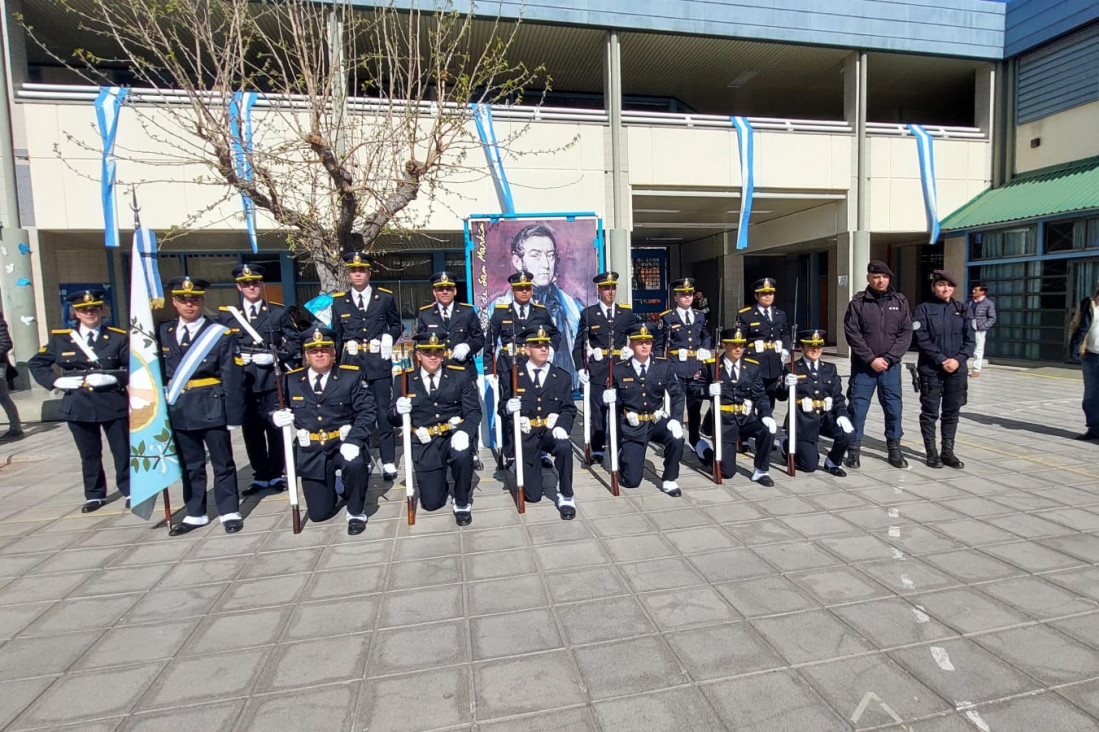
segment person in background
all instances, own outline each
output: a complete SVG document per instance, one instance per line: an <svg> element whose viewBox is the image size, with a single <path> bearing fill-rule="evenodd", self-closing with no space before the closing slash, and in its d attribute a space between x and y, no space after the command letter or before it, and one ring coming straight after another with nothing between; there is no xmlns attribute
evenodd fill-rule
<svg viewBox="0 0 1099 732"><path fill-rule="evenodd" d="M14 378L14 366L11 362L10 356L13 346L6 321L0 312L0 404L6 415L10 428L0 436L0 440L14 439L24 436L18 410L11 397L10 392Z"/></svg>
<svg viewBox="0 0 1099 732"><path fill-rule="evenodd" d="M1083 370L1084 393L1082 405L1085 416L1086 431L1074 438L1078 440L1099 440L1099 318L1095 317L1097 305L1099 301L1099 282L1094 294L1081 300L1070 328L1070 354L1082 362Z"/></svg>
<svg viewBox="0 0 1099 732"><path fill-rule="evenodd" d="M975 347L969 377L978 378L983 364L985 345L988 332L995 324L997 320L997 312L994 302L987 296L988 286L979 282L972 288L970 300L966 303L969 319L975 334Z"/></svg>

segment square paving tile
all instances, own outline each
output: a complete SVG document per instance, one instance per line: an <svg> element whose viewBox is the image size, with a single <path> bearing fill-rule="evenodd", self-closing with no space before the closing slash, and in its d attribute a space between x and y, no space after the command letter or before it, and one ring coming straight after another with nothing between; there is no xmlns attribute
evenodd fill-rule
<svg viewBox="0 0 1099 732"><path fill-rule="evenodd" d="M540 711L584 703L586 699L568 654L564 650L524 657L491 661L474 665L474 678L475 700L478 718L490 719L506 716Z"/></svg>
<svg viewBox="0 0 1099 732"><path fill-rule="evenodd" d="M979 713L984 722L992 729L1033 729L1054 728L1061 732L1085 732L1096 729L1097 721L1052 692L1039 695L982 706Z"/></svg>
<svg viewBox="0 0 1099 732"><path fill-rule="evenodd" d="M1099 652L1085 646L1046 626L1036 625L1007 630L975 637L975 642L1012 664L1018 669L1048 684L1059 684L1085 680L1094 676L1099 668Z"/></svg>
<svg viewBox="0 0 1099 732"><path fill-rule="evenodd" d="M817 607L817 603L811 599L790 580L781 576L767 577L723 584L715 586L737 611L746 617L753 617L783 613Z"/></svg>
<svg viewBox="0 0 1099 732"><path fill-rule="evenodd" d="M256 686L255 693L285 690L361 678L369 648L369 634L360 634L292 643L277 647L268 660Z"/></svg>
<svg viewBox="0 0 1099 732"><path fill-rule="evenodd" d="M419 589L386 593L381 604L379 627L407 626L416 624L457 618L464 615L462 585L446 585Z"/></svg>
<svg viewBox="0 0 1099 732"><path fill-rule="evenodd" d="M694 730L720 729L721 724L698 689L691 687L675 689L597 703L594 707L597 716L605 729L663 730L678 732L685 729Z"/></svg>
<svg viewBox="0 0 1099 732"><path fill-rule="evenodd" d="M748 622L776 648L790 663L795 664L839 658L872 650L869 644L825 610L811 610L805 612L778 617L753 619Z"/></svg>
<svg viewBox="0 0 1099 732"><path fill-rule="evenodd" d="M716 526L702 526L678 530L663 532L663 536L683 554L687 555L691 554L710 553L733 548L740 546L739 542L733 539L731 535Z"/></svg>
<svg viewBox="0 0 1099 732"><path fill-rule="evenodd" d="M373 628L381 595L361 595L318 602L301 603L295 607L289 621L285 627L283 640L289 641L362 632Z"/></svg>
<svg viewBox="0 0 1099 732"><path fill-rule="evenodd" d="M751 549L742 548L707 552L689 557L689 561L700 574L710 582L723 582L775 574L776 570L761 559Z"/></svg>
<svg viewBox="0 0 1099 732"><path fill-rule="evenodd" d="M831 608L832 612L878 648L887 648L959 637L958 633L934 620L922 609L907 599L889 598Z"/></svg>
<svg viewBox="0 0 1099 732"><path fill-rule="evenodd" d="M624 638L653 632L654 628L637 600L631 596L615 597L559 606L558 613L567 638L571 644L582 644Z"/></svg>
<svg viewBox="0 0 1099 732"><path fill-rule="evenodd" d="M991 596L1017 607L1035 618L1044 619L1099 609L1095 601L1077 595L1036 577L1021 577L981 585L981 590Z"/></svg>
<svg viewBox="0 0 1099 732"><path fill-rule="evenodd" d="M537 569L534 550L527 548L520 548L503 551L482 553L464 556L465 576L468 581L517 576L535 573ZM575 545L556 545L552 547L540 547L539 551L545 550L552 563L563 563L562 559L571 558L574 550L563 550L562 546L574 547ZM588 564L600 563L597 561L589 561Z"/></svg>
<svg viewBox="0 0 1099 732"><path fill-rule="evenodd" d="M677 686L689 680L662 638L650 636L575 649L574 655L590 695L595 700Z"/></svg>
<svg viewBox="0 0 1099 732"><path fill-rule="evenodd" d="M384 580L385 567L381 565L372 565L364 567L315 573L311 575L299 575L307 580L311 580L301 599L320 600L359 594L366 594L380 591ZM289 583L281 597L292 595Z"/></svg>
<svg viewBox="0 0 1099 732"><path fill-rule="evenodd" d="M395 732L414 732L418 730L443 728L472 722L469 670L462 666L402 676L367 680L363 687L357 729L388 730Z"/></svg>
<svg viewBox="0 0 1099 732"><path fill-rule="evenodd" d="M240 729L279 732L287 729L288 720L308 720L308 725L315 729L333 730L346 728L354 715L355 686L346 684L330 686L288 694L284 693L252 697L242 713L238 725Z"/></svg>
<svg viewBox="0 0 1099 732"><path fill-rule="evenodd" d="M429 669L469 661L465 625L462 621L449 622L379 631L374 641L376 648L367 670L367 676L384 675Z"/></svg>
<svg viewBox="0 0 1099 732"><path fill-rule="evenodd" d="M609 554L614 561L621 562L628 562L672 556L677 553L675 548L667 541L658 534L644 534L610 538L603 540Z"/></svg>
<svg viewBox="0 0 1099 732"><path fill-rule="evenodd" d="M475 660L482 660L545 651L563 646L552 612L545 608L478 617L469 620L473 656Z"/></svg>
<svg viewBox="0 0 1099 732"><path fill-rule="evenodd" d="M920 594L912 597L911 601L924 607L931 617L962 633L971 633L995 629L1030 621L1028 616L982 594L974 588L967 587Z"/></svg>
<svg viewBox="0 0 1099 732"><path fill-rule="evenodd" d="M728 623L721 625L693 629L667 634L666 639L693 679L702 680L741 675L784 666L786 662L775 653L751 628L748 623Z"/></svg>
<svg viewBox="0 0 1099 732"><path fill-rule="evenodd" d="M67 670L79 656L101 637L99 632L92 631L83 631L75 633L14 639L4 644L0 651L0 681L50 674L61 673Z"/></svg>
<svg viewBox="0 0 1099 732"><path fill-rule="evenodd" d="M799 570L833 566L841 562L824 550L807 541L802 541L764 546L759 546L752 548L759 556L782 572L791 572Z"/></svg>
<svg viewBox="0 0 1099 732"><path fill-rule="evenodd" d="M925 685L944 699L961 700L977 703L1032 691L1041 687L1041 683L1028 677L970 640L962 639L892 651L888 655Z"/></svg>
<svg viewBox="0 0 1099 732"><path fill-rule="evenodd" d="M703 584L704 580L693 570L685 558L673 557L619 565L619 569L631 587L638 592L651 590L668 589Z"/></svg>
<svg viewBox="0 0 1099 732"><path fill-rule="evenodd" d="M792 574L787 577L825 605L846 603L888 596L892 594L889 590L871 580L853 568L843 566Z"/></svg>
<svg viewBox="0 0 1099 732"><path fill-rule="evenodd" d="M804 541L804 537L780 521L773 519L764 519L742 523L723 524L726 531L743 544L749 546L758 546L790 541Z"/></svg>
<svg viewBox="0 0 1099 732"><path fill-rule="evenodd" d="M1022 542L1018 543L991 546L981 549L986 553L1003 559L1028 572L1039 572L1077 567L1087 563L1077 558L1032 542Z"/></svg>
<svg viewBox="0 0 1099 732"><path fill-rule="evenodd" d="M197 618L143 625L123 625L107 631L93 648L81 657L74 668L80 670L137 663L170 658L178 652L199 623Z"/></svg>
<svg viewBox="0 0 1099 732"><path fill-rule="evenodd" d="M16 726L53 726L82 719L90 720L128 713L164 666L164 662L154 662L141 665L97 670L91 672L70 674L60 679L28 708L16 723Z"/></svg>
<svg viewBox="0 0 1099 732"><path fill-rule="evenodd" d="M34 678L24 679L0 683L0 728L8 729L9 723L17 717L22 711L36 700L57 678L53 676L41 676Z"/></svg>
<svg viewBox="0 0 1099 732"><path fill-rule="evenodd" d="M183 705L189 703L199 703L234 697L246 694L256 677L263 668L270 652L270 648L257 648L242 651L194 657L172 661L139 704L141 709L148 710Z"/></svg>
<svg viewBox="0 0 1099 732"><path fill-rule="evenodd" d="M23 630L23 635L30 635L54 633L112 626L134 606L143 595L133 594L65 600L56 604Z"/></svg>
<svg viewBox="0 0 1099 732"><path fill-rule="evenodd" d="M629 591L612 565L601 566L546 574L544 576L554 603L563 603L605 597L624 593Z"/></svg>
<svg viewBox="0 0 1099 732"><path fill-rule="evenodd" d="M468 614L475 615L521 610L544 606L549 603L541 579L538 575L527 575L518 577L469 583L466 586Z"/></svg>
<svg viewBox="0 0 1099 732"><path fill-rule="evenodd" d="M129 717L120 728L126 732L170 732L174 730L185 729L189 732L220 732L231 727L244 705L245 700L239 699L220 703L184 707L179 709L135 714Z"/></svg>
<svg viewBox="0 0 1099 732"><path fill-rule="evenodd" d="M775 671L768 673L706 684L701 687L722 720L729 729L746 730L833 730L846 728L845 721L833 712L827 703L812 691L807 684L790 671Z"/></svg>
<svg viewBox="0 0 1099 732"><path fill-rule="evenodd" d="M675 629L704 624L709 624L739 619L741 615L733 610L720 594L710 587L692 587L647 593L638 597L660 628L665 629Z"/></svg>

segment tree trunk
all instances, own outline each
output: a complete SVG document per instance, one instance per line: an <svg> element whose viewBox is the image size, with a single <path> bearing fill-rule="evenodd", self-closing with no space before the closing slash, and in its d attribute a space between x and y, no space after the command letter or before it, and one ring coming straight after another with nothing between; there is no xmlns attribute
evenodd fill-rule
<svg viewBox="0 0 1099 732"><path fill-rule="evenodd" d="M329 294L346 290L346 278L342 273L338 275L323 263L317 260L316 265L319 278L321 292Z"/></svg>

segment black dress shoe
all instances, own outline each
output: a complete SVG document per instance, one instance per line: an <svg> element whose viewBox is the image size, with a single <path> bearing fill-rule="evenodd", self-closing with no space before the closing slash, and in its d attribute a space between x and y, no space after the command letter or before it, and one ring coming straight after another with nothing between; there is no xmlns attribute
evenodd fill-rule
<svg viewBox="0 0 1099 732"><path fill-rule="evenodd" d="M173 526L172 526L169 532L169 536L181 536L201 527L200 525L192 524L182 522Z"/></svg>
<svg viewBox="0 0 1099 732"><path fill-rule="evenodd" d="M842 467L836 466L826 467L827 472L836 477L846 477L847 475L846 471Z"/></svg>
<svg viewBox="0 0 1099 732"><path fill-rule="evenodd" d="M128 496L125 500L125 504L124 505L126 509L130 509L131 507L131 500Z"/></svg>
<svg viewBox="0 0 1099 732"><path fill-rule="evenodd" d="M366 521L359 519L350 519L347 524L347 534L353 536L361 534L365 531L366 525Z"/></svg>
<svg viewBox="0 0 1099 732"><path fill-rule="evenodd" d="M1088 432L1074 436L1074 440L1086 441L1099 440L1099 432L1086 431Z"/></svg>
<svg viewBox="0 0 1099 732"><path fill-rule="evenodd" d="M552 457L548 455L541 455L541 465L543 469L553 469L554 466L554 462Z"/></svg>
<svg viewBox="0 0 1099 732"><path fill-rule="evenodd" d="M241 492L241 495L247 497L255 494L267 489L270 486L265 482L253 481L248 487Z"/></svg>
<svg viewBox="0 0 1099 732"><path fill-rule="evenodd" d="M241 531L243 527L243 520L239 519L232 519L224 522L223 525L224 529L227 534L233 534Z"/></svg>
<svg viewBox="0 0 1099 732"><path fill-rule="evenodd" d="M472 523L472 513L468 511L460 511L454 513L457 526L466 526Z"/></svg>
<svg viewBox="0 0 1099 732"><path fill-rule="evenodd" d="M82 505L81 510L82 513L88 513L96 511L104 505L105 505L106 501L101 499L92 499L87 501Z"/></svg>
<svg viewBox="0 0 1099 732"><path fill-rule="evenodd" d="M560 515L563 520L571 520L575 518L576 512L575 507L570 505L562 505L558 507Z"/></svg>
<svg viewBox="0 0 1099 732"><path fill-rule="evenodd" d="M774 487L775 484L772 478L768 475L764 475L757 478L759 479L752 481L764 487Z"/></svg>

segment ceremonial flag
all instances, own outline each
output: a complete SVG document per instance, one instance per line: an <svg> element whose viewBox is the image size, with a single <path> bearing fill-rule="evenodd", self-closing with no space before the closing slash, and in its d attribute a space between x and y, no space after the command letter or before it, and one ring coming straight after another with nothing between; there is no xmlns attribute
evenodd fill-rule
<svg viewBox="0 0 1099 732"><path fill-rule="evenodd" d="M253 170L250 163L249 156L252 151L252 137L251 112L258 95L254 92L238 92L234 93L229 107L230 123L235 172L242 180L249 181L253 179ZM253 253L258 251L256 232L256 218L254 202L248 194L241 192L246 224Z"/></svg>
<svg viewBox="0 0 1099 732"><path fill-rule="evenodd" d="M940 221L937 211L937 185L935 173L933 142L931 137L923 126L916 124L908 124L907 127L916 139L918 156L921 173L921 179L929 227L929 243L933 245L937 242L940 232Z"/></svg>
<svg viewBox="0 0 1099 732"><path fill-rule="evenodd" d="M736 246L738 250L747 248L750 220L754 195L754 152L753 129L751 124L747 118L742 116L733 116L731 120L737 132L742 184L741 202L737 232L737 241Z"/></svg>
<svg viewBox="0 0 1099 732"><path fill-rule="evenodd" d="M119 247L119 237L116 219L114 187L117 164L113 152L118 125L120 108L128 93L128 89L120 87L102 87L98 95L95 104L97 121L103 145L101 177L101 196L105 222L105 243L107 247L115 248Z"/></svg>

